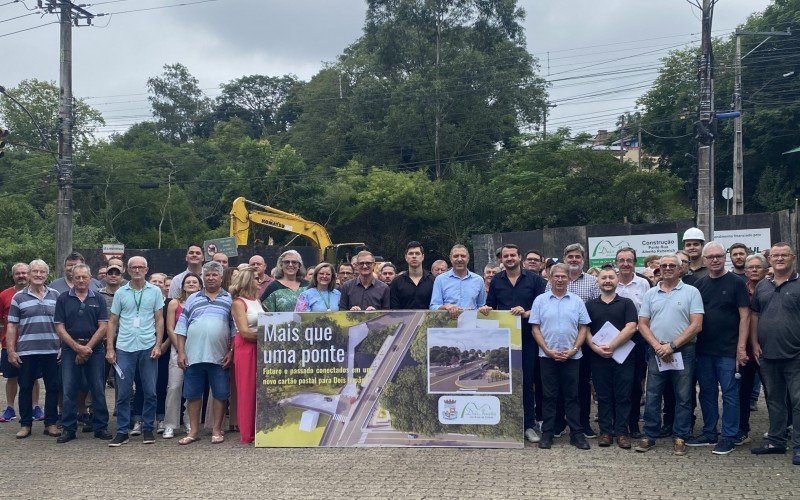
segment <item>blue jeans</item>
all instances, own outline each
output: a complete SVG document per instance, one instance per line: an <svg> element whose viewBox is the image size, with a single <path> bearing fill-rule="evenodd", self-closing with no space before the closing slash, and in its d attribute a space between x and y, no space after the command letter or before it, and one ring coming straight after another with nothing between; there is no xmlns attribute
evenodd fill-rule
<svg viewBox="0 0 800 500"><path fill-rule="evenodd" d="M97 432L107 428L109 416L105 396L105 352L104 347L101 343L93 349L93 353L85 363L81 365L76 364L76 353L67 346L62 346L62 384L63 392L62 415L62 424L65 430L72 432L77 432L77 400L78 392L83 389L84 377L92 398L93 431Z"/></svg>
<svg viewBox="0 0 800 500"><path fill-rule="evenodd" d="M117 433L128 434L131 421L131 396L135 377L137 370L141 381L144 400L143 405L143 430L152 431L154 427L156 408L156 390L157 360L150 357L152 349L148 349L132 352L127 352L117 349L117 363L124 374L124 379L120 379L119 375L115 375L118 386L117 407Z"/></svg>
<svg viewBox="0 0 800 500"><path fill-rule="evenodd" d="M696 372L700 389L699 402L702 411L704 424L702 432L704 436L713 441L718 439L717 423L719 419L718 396L720 387L722 391L722 423L721 432L722 438L734 440L739 433L740 421L740 404L739 397L740 381L735 378L736 370L736 359L732 357L701 355L697 356Z"/></svg>
<svg viewBox="0 0 800 500"><path fill-rule="evenodd" d="M652 347L647 347L647 358L648 368L646 388L646 400L644 418L644 433L650 440L655 440L659 433L661 426L661 403L665 385L668 379L672 382L675 395L675 416L673 426L673 437L686 439L691 436L692 414L691 403L693 382L695 366L695 347L693 343L682 347L679 351L682 355L685 369L679 371L675 370L659 372Z"/></svg>

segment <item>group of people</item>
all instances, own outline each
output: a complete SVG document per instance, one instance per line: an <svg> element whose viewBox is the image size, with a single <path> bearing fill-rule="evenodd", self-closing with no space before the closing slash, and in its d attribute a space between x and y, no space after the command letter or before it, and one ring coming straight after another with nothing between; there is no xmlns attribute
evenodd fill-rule
<svg viewBox="0 0 800 500"><path fill-rule="evenodd" d="M713 446L714 454L726 454L749 440L750 395L757 377L763 381L771 425L763 445L751 449L756 454L786 453L791 426L800 420L800 295L793 249L787 243L776 243L765 256L737 243L728 250L693 227L684 234L684 250L657 258L658 267L646 275L637 273L637 251L624 247L594 275L584 272L585 248L579 243L568 245L560 258L546 259L542 253L508 244L498 250L499 264L486 266L483 277L469 270L470 253L464 245L454 245L447 261L437 261L424 270L425 250L420 242L410 242L405 251L405 271L390 263L377 264L374 254L364 250L342 264L321 263L307 270L298 251L283 251L270 273L260 254L233 268L221 252L205 263L202 247L190 244L186 254L187 269L170 279L156 272L149 276L146 258L110 259L101 280L94 279L81 254L67 256L64 277L46 286L49 267L41 260L13 265L14 285L0 294L4 324L2 371L7 381L8 406L2 420L14 419L14 395L19 393L19 438L30 436L33 420L44 419L45 433L64 443L76 438L79 423L113 447L127 443L131 435L143 435L143 443L154 443L154 432L172 439L181 425L183 401L185 405L183 446L197 441L201 432L204 397L207 393L206 421L213 443L224 442L225 431L238 430L243 444L255 440L256 344L258 315L262 312L413 310L444 310L454 318L465 310L505 310L526 320L522 322L524 437L547 450L569 425L570 443L581 449L591 448L586 438L598 438L598 445L649 451L659 438L671 437L675 454L686 454L687 446ZM114 371L116 435L109 434L104 384ZM36 415L39 377L45 385L45 410ZM792 434L793 462L800 465L800 433ZM703 416L704 427L694 435L696 401ZM590 423L593 395L597 402L598 434ZM86 415L87 395L91 395L91 421ZM644 401L644 428L639 427L642 397ZM730 253L734 269L726 269L726 254ZM722 416L717 399L722 391Z"/></svg>

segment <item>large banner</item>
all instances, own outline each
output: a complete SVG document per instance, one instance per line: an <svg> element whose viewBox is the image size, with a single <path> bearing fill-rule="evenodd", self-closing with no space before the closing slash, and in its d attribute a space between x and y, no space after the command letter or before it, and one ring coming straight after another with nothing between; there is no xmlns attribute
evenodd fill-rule
<svg viewBox="0 0 800 500"><path fill-rule="evenodd" d="M650 255L656 255L660 256L675 253L678 249L678 233L664 233L663 234L631 235L592 237L588 238L589 252L589 266L600 266L606 263L614 263L617 250L627 247L635 249L637 256L636 270L640 272L644 270L644 258Z"/></svg>
<svg viewBox="0 0 800 500"><path fill-rule="evenodd" d="M521 391L522 381L520 319L506 312L492 311L488 317L468 310L454 320L444 311L382 311L378 312L266 313L259 317L256 432L255 445L261 447L384 447L392 446L504 448L524 447Z"/></svg>
<svg viewBox="0 0 800 500"><path fill-rule="evenodd" d="M752 252L759 253L771 247L771 239L770 228L761 228L759 229L723 230L714 232L714 239L723 245L728 250L733 243L744 243ZM726 259L726 268L732 268L732 263L730 259L730 253L727 251Z"/></svg>

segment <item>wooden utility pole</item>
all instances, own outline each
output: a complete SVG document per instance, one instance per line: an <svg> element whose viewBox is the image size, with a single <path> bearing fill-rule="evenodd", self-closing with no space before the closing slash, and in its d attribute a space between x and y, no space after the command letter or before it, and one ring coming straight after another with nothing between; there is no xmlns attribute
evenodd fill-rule
<svg viewBox="0 0 800 500"><path fill-rule="evenodd" d="M698 153L697 214L696 225L704 234L709 242L714 238L714 136L713 130L714 106L713 67L713 57L711 39L711 34L714 0L702 0L702 22L701 49L699 71L700 95L698 129Z"/></svg>
<svg viewBox="0 0 800 500"><path fill-rule="evenodd" d="M791 36L791 31L779 32L758 32L742 31L737 29L735 33L736 41L734 68L735 72L734 93L734 111L741 113L742 109L742 59L757 49L773 36ZM734 120L734 141L733 164L733 215L739 215L744 213L743 202L743 150L742 117L738 116ZM741 35L768 36L745 56L741 55Z"/></svg>
<svg viewBox="0 0 800 500"><path fill-rule="evenodd" d="M46 7L49 13L58 12L60 17L60 83L58 141L58 151L59 161L57 182L58 190L56 210L55 253L55 269L57 277L63 275L64 260L72 251L73 236L72 217L73 138L73 129L74 117L72 83L72 25L82 19L90 23L93 15L81 7L67 0L48 0Z"/></svg>

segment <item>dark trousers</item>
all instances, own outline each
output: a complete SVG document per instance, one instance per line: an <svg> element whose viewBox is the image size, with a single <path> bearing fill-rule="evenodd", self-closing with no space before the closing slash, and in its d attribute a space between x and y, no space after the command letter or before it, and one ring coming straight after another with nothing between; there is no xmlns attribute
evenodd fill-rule
<svg viewBox="0 0 800 500"><path fill-rule="evenodd" d="M63 390L62 413L62 422L64 429L73 433L77 431L77 399L82 380L85 378L88 384L92 398L92 406L93 428L95 432L107 429L109 417L105 397L105 381L104 377L105 353L104 345L100 344L94 348L91 356L82 364L77 364L75 351L66 346L62 346L62 384Z"/></svg>
<svg viewBox="0 0 800 500"><path fill-rule="evenodd" d="M787 446L786 430L788 422L787 415L787 405L792 415L791 421L794 429L791 443L795 452L800 452L800 356L790 359L782 359L778 360L766 359L761 359L760 375L765 389L767 406L769 415L769 424L768 441L775 446L783 447ZM787 390L789 395L789 403L787 403Z"/></svg>
<svg viewBox="0 0 800 500"><path fill-rule="evenodd" d="M611 358L602 357L593 352L590 358L592 373L592 378L598 403L598 419L601 434L618 435L628 435L628 423L631 407L631 386L633 382L635 361L630 355L621 365ZM638 399L635 405L638 406Z"/></svg>
<svg viewBox="0 0 800 500"><path fill-rule="evenodd" d="M579 405L579 420L582 432L587 432L590 426L591 394L591 366L590 357L592 350L584 344L582 347L583 356L578 361L579 365L578 384L577 388ZM560 393L557 403L557 416L554 429L557 434L565 429L568 422L565 418L565 406L563 397Z"/></svg>
<svg viewBox="0 0 800 500"><path fill-rule="evenodd" d="M740 407L740 433L748 433L751 431L750 422L750 405L752 393L755 384L755 380L759 370L758 365L755 360L750 360L743 366L738 369L741 376L740 383L740 391L739 395Z"/></svg>
<svg viewBox="0 0 800 500"><path fill-rule="evenodd" d="M31 427L33 410L32 391L38 377L41 373L45 388L45 416L44 425L48 426L57 424L58 412L57 407L60 381L59 380L59 367L56 354L38 354L34 355L21 355L20 373L18 379L19 387L18 398L19 396L20 424L24 427Z"/></svg>
<svg viewBox="0 0 800 500"><path fill-rule="evenodd" d="M535 417L538 423L539 422L543 421L542 409L543 407L543 398L542 383L540 363L540 359L538 356L538 346L535 351L537 357L535 363L535 367L533 371L534 398L535 402Z"/></svg>
<svg viewBox="0 0 800 500"><path fill-rule="evenodd" d="M630 404L630 410L628 420L629 433L640 433L639 421L641 416L641 399L644 393L643 388L643 383L646 377L647 369L647 364L645 356L646 348L646 343L642 340L637 342L633 350L628 357L633 359L633 377L631 385Z"/></svg>
<svg viewBox="0 0 800 500"><path fill-rule="evenodd" d="M579 420L578 383L580 368L580 360L556 361L548 357L540 357L539 362L541 369L543 397L543 422L542 431L546 434L553 434L556 426L557 404L559 396L563 397L564 401L566 421L570 427L571 434L575 434L583 430Z"/></svg>
<svg viewBox="0 0 800 500"><path fill-rule="evenodd" d="M585 342L581 349L583 354L579 362L578 396L579 398L579 421L583 431L586 432L590 429L590 414L592 402L591 387L591 349Z"/></svg>
<svg viewBox="0 0 800 500"><path fill-rule="evenodd" d="M538 355L538 347L535 342L522 342L522 352L523 364L522 368L523 374L523 394L524 428L535 428L537 419L536 414L535 377L535 373L538 367L537 359Z"/></svg>
<svg viewBox="0 0 800 500"><path fill-rule="evenodd" d="M169 351L158 358L158 366L156 386L156 417L158 421L163 421L165 417L165 406L167 390L170 358Z"/></svg>

